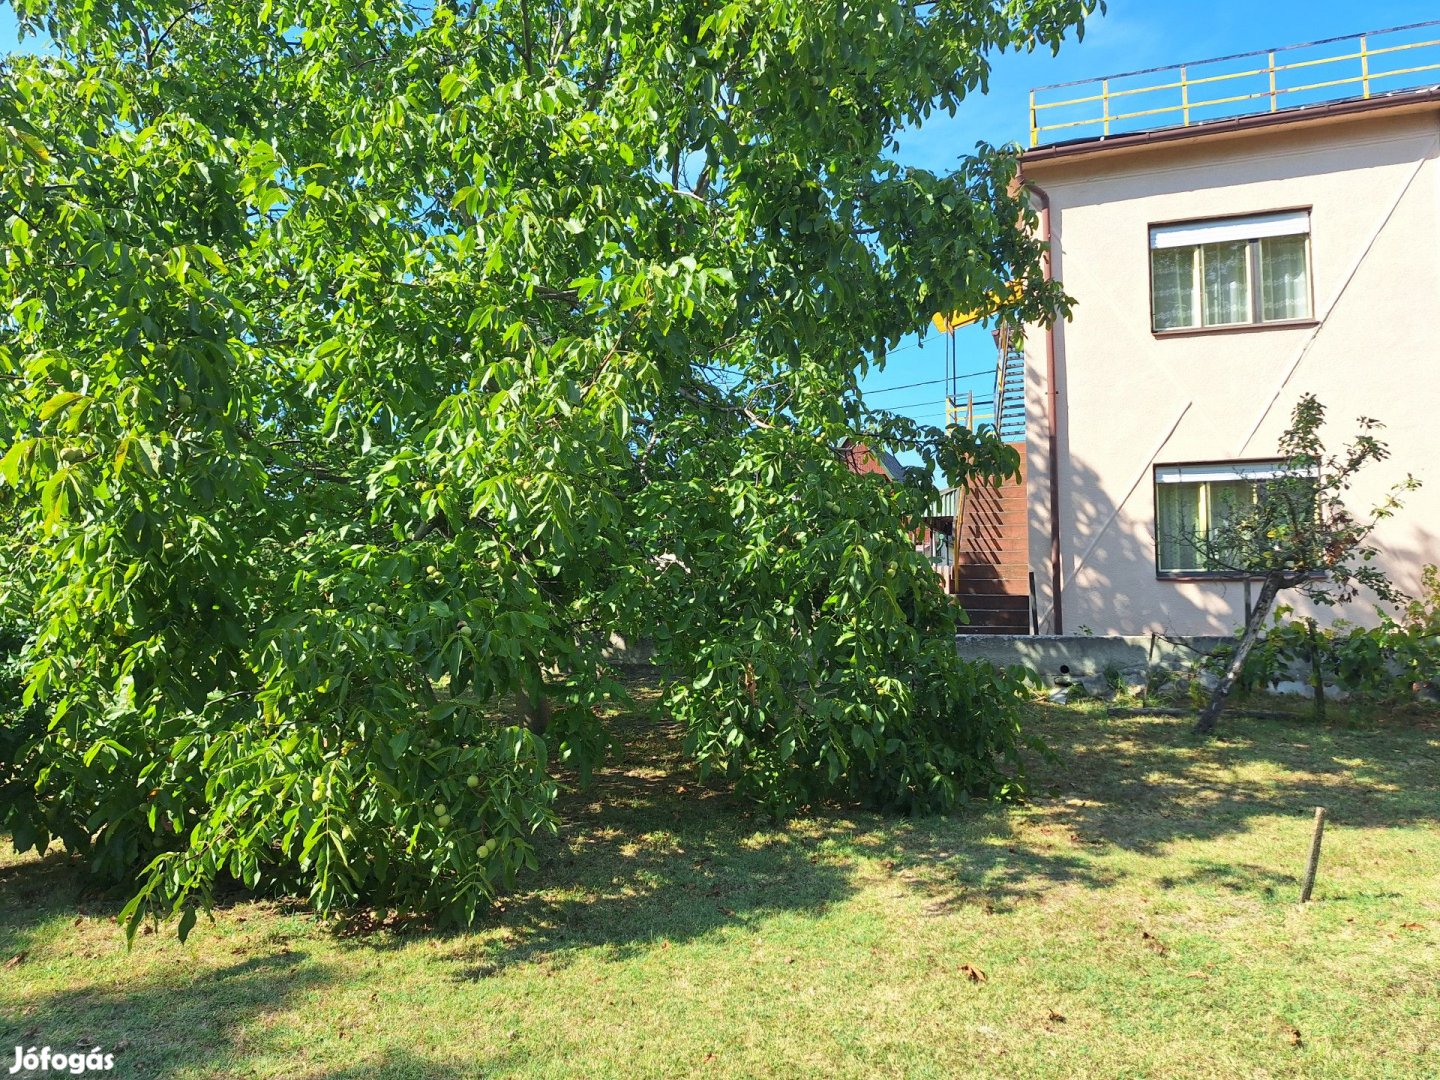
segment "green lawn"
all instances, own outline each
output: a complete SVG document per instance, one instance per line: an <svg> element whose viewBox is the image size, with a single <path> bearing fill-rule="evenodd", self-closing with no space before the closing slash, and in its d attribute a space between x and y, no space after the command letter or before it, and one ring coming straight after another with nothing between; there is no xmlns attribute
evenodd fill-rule
<svg viewBox="0 0 1440 1080"><path fill-rule="evenodd" d="M693 781L667 733L629 731L630 756L569 802L559 840L545 844L543 870L474 933L451 935L382 932L348 939L277 903L230 903L181 946L163 929L126 952L111 901L91 897L64 858L0 857L0 958L25 957L0 975L0 1068L9 1069L16 1044L117 1050L115 1077L958 1077L1440 1077L1440 728L1432 718L1396 718L1372 726L1319 728L1306 721L1232 720L1222 742L1197 742L1180 719L1117 720L1073 706L1037 709L1033 721L1060 754L1058 763L1038 765L1033 803L923 821L835 811L776 826ZM1302 911L1296 903L1316 803L1331 811L1315 902Z"/></svg>

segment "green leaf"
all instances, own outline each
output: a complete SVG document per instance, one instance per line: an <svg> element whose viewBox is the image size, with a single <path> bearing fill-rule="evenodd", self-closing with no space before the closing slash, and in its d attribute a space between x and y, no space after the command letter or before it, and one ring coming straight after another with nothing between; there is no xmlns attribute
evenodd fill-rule
<svg viewBox="0 0 1440 1080"><path fill-rule="evenodd" d="M43 404L38 411L38 419L42 422L47 421L58 413L68 408L85 396L75 391L65 391L56 394Z"/></svg>

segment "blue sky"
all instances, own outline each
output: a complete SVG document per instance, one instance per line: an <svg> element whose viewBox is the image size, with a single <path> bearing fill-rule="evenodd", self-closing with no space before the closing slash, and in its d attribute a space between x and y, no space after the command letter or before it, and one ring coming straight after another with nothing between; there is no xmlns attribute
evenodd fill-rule
<svg viewBox="0 0 1440 1080"><path fill-rule="evenodd" d="M1068 41L1059 53L1009 54L996 57L988 94L967 100L954 118L939 113L901 140L900 161L919 167L945 172L980 140L999 145L1027 140L1028 93L1031 87L1292 44L1440 18L1435 0L1373 0L1365 5L1328 0L1210 0L1206 3L1180 4L1170 0L1111 0L1108 14L1091 19L1083 41ZM936 425L944 419L943 388L938 382L893 391L889 388L943 379L945 338L931 332L922 341L918 334L903 341L882 371L872 371L862 383L873 402ZM957 332L958 371L980 372L961 386L987 398L993 385L994 350L987 329L976 327ZM16 35L13 13L6 4L0 8L0 49L11 48Z"/></svg>

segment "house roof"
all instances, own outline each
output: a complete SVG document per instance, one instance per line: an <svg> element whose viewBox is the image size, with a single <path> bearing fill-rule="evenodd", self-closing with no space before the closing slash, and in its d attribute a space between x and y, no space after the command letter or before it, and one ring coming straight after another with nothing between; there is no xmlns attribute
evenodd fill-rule
<svg viewBox="0 0 1440 1080"><path fill-rule="evenodd" d="M858 472L883 473L892 481L899 482L904 480L907 470L894 455L882 449L878 450L865 443L847 440L841 448L852 471Z"/></svg>
<svg viewBox="0 0 1440 1080"><path fill-rule="evenodd" d="M901 481L905 478L906 470L894 455L881 449L877 455L888 476L895 481Z"/></svg>
<svg viewBox="0 0 1440 1080"><path fill-rule="evenodd" d="M1169 144L1231 138L1273 129L1291 129L1335 123L1349 119L1377 114L1392 115L1432 111L1440 107L1440 84L1365 98L1352 98L1267 112L1128 133L1071 140L1036 147L1020 154L1022 169L1060 167L1073 161L1090 160L1099 155L1109 156Z"/></svg>

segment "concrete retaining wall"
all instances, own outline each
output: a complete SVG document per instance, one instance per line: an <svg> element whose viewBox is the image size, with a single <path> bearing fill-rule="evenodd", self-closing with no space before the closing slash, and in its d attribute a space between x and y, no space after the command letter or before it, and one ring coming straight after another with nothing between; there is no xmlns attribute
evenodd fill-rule
<svg viewBox="0 0 1440 1080"><path fill-rule="evenodd" d="M1220 645L1234 642L1234 638L1223 636L1200 637L1053 635L958 635L957 648L962 657L987 660L1001 667L1019 664L1037 672L1046 685L1057 686L1084 684L1093 691L1101 690L1113 677L1130 686L1144 685L1150 671L1158 669L1176 672L1189 671L1198 659ZM642 666L652 663L653 649L648 641L629 642L613 634L601 654L613 664Z"/></svg>
<svg viewBox="0 0 1440 1080"><path fill-rule="evenodd" d="M1019 664L1034 670L1046 685L1063 686L1082 684L1093 691L1103 688L1112 678L1128 685L1144 685L1151 670L1181 671L1190 669L1198 659L1223 644L1234 642L1231 636L1166 637L1158 635L1130 636L1050 635L958 635L957 648L965 658L987 660L999 666Z"/></svg>
<svg viewBox="0 0 1440 1080"><path fill-rule="evenodd" d="M1232 636L1196 636L988 635L957 635L957 650L966 659L987 660L998 666L1022 665L1038 673L1044 685L1058 688L1079 685L1091 693L1102 693L1116 684L1134 688L1145 687L1152 672L1184 673L1193 671L1198 660L1218 647L1235 643ZM623 666L646 667L653 663L653 648L648 641L629 642L613 634L602 653L607 661ZM1308 672L1294 670L1269 689L1275 693L1305 695L1313 693L1306 681ZM1213 685L1214 676L1207 674L1200 676L1203 686ZM1346 695L1329 686L1326 691L1338 700Z"/></svg>

